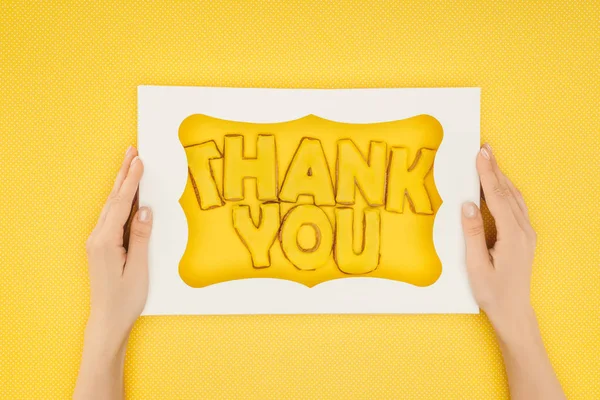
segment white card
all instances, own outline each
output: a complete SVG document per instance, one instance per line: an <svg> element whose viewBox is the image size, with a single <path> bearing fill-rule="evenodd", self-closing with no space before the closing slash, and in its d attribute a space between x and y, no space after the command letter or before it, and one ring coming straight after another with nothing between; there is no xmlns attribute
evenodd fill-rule
<svg viewBox="0 0 600 400"><path fill-rule="evenodd" d="M145 169L139 192L139 203L153 209L154 223L149 252L150 289L143 315L205 314L407 313L478 313L466 276L464 241L460 223L462 202L479 202L479 182L475 166L480 140L480 90L476 88L404 89L263 89L139 86L138 91L138 147ZM444 136L436 149L404 150L403 142L426 143L411 140L422 125L432 133L439 124ZM365 160L357 163L356 190L343 185L354 175L351 154L362 154ZM345 231L335 228L342 225L349 206L354 208L354 219ZM373 146L381 149L384 158L367 159ZM327 184L318 167L324 158L329 171ZM427 176L425 163L429 154L434 155L433 168ZM268 153L276 159L273 174L268 168ZM196 151L209 142L212 156ZM385 173L376 174L378 161L386 163ZM310 165L306 176L290 171ZM244 206L251 196L261 209ZM330 224L310 220L326 214ZM235 147L242 143L242 157L236 158ZM407 169L397 160L407 153ZM394 142L394 127L398 127L400 142ZM277 214L277 229L267 222ZM300 191L299 203L290 200ZM314 151L320 143L324 154ZM439 195L432 194L432 181ZM195 157L193 163L188 166L188 157Z"/></svg>

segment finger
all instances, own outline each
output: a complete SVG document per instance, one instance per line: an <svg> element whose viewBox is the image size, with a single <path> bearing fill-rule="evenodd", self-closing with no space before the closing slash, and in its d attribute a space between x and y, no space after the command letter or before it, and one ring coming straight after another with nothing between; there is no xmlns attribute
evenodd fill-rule
<svg viewBox="0 0 600 400"><path fill-rule="evenodd" d="M138 188L141 178L143 174L143 164L139 156L135 156L132 160L127 174L119 190L118 194L119 198L121 198L127 203L131 204L134 198Z"/></svg>
<svg viewBox="0 0 600 400"><path fill-rule="evenodd" d="M143 172L143 164L137 155L135 156L131 163L127 174L117 194L111 199L105 225L109 230L122 229L126 223L131 212L132 206Z"/></svg>
<svg viewBox="0 0 600 400"><path fill-rule="evenodd" d="M152 228L152 211L147 207L141 207L136 214L132 222L127 257L124 274L134 274L147 273L148 261L148 246Z"/></svg>
<svg viewBox="0 0 600 400"><path fill-rule="evenodd" d="M462 205L462 224L466 247L466 258L467 270L469 275L485 270L490 269L491 265L488 248L486 242L483 221L480 210L474 203L469 202Z"/></svg>
<svg viewBox="0 0 600 400"><path fill-rule="evenodd" d="M515 218L522 230L526 230L528 223L524 215L522 210L517 201L515 194L515 190L511 189L512 184L508 178L501 170L494 154L490 150L490 160L492 164L493 169L500 184L504 186L508 191L505 197L512 211ZM491 147L488 145L485 146L491 150Z"/></svg>
<svg viewBox="0 0 600 400"><path fill-rule="evenodd" d="M528 222L529 222L529 214L528 209L523 197L522 193L517 189L512 181L507 177L506 178L507 186L508 186L517 202L518 205L523 215Z"/></svg>
<svg viewBox="0 0 600 400"><path fill-rule="evenodd" d="M485 197L487 205L495 221L498 232L505 230L513 230L518 225L509 202L510 191L504 182L498 179L494 169L491 149L488 145L484 145L478 155L476 163L478 173L480 177L481 184Z"/></svg>
<svg viewBox="0 0 600 400"><path fill-rule="evenodd" d="M116 196L124 180L127 175L130 165L134 157L138 155L137 149L131 145L126 151L125 156L118 173L114 183L110 194L109 195L109 200L105 204L101 212L97 225L100 226L104 223L107 214L111 204L110 199Z"/></svg>
<svg viewBox="0 0 600 400"><path fill-rule="evenodd" d="M138 152L136 148L132 146L130 146L127 151L125 157L123 161L112 189L111 194L116 194L119 190L128 173L129 168L132 161L137 155L138 157Z"/></svg>
<svg viewBox="0 0 600 400"><path fill-rule="evenodd" d="M522 220L524 230L527 235L535 241L537 236L533 227L532 227L527 206L521 193L507 177L507 183L510 189L514 194L515 199L521 211L522 215L523 221Z"/></svg>

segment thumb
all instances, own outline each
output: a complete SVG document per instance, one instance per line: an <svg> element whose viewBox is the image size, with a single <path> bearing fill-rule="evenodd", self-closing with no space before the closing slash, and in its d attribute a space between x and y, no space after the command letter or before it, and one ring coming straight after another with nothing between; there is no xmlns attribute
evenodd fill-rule
<svg viewBox="0 0 600 400"><path fill-rule="evenodd" d="M481 268L489 266L490 262L489 253L486 242L483 221L481 213L478 207L473 202L463 203L462 210L462 224L464 236L466 244L466 258L467 270L469 274Z"/></svg>
<svg viewBox="0 0 600 400"><path fill-rule="evenodd" d="M152 211L147 207L141 207L136 214L132 222L130 234L126 266L125 270L142 268L147 270L148 260L148 245L152 228Z"/></svg>

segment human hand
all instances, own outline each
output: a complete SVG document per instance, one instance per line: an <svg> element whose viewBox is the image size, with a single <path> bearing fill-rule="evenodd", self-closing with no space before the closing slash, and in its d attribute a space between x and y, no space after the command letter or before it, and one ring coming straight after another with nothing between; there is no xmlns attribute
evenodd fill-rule
<svg viewBox="0 0 600 400"><path fill-rule="evenodd" d="M87 241L87 250L91 291L91 310L87 331L101 332L105 341L109 341L119 347L126 340L133 325L141 313L146 301L148 289L148 243L152 226L152 214L149 208L141 207L132 220L127 250L124 245L125 226L129 218L140 180L143 173L143 165L135 148L129 147L107 202L102 211L97 224Z"/></svg>
<svg viewBox="0 0 600 400"><path fill-rule="evenodd" d="M489 145L485 144L477 157L476 163L487 205L495 221L497 232L497 241L488 251L481 212L474 203L464 203L462 210L462 223L467 247L466 256L467 269L474 296L477 302L487 315L499 335L509 334L512 325L534 318L530 300L530 289L532 266L536 244L536 234L531 226L526 205L521 194L507 177L501 171Z"/></svg>
<svg viewBox="0 0 600 400"><path fill-rule="evenodd" d="M82 359L73 399L120 399L124 398L123 375L126 343L132 327L142 311L146 301L148 289L148 243L152 226L152 215L150 209L142 206L132 220L127 250L124 245L125 227L129 218L139 183L143 173L143 166L135 148L129 147L107 202L102 211L97 224L87 241L87 247L91 293L91 310L85 333Z"/></svg>
<svg viewBox="0 0 600 400"><path fill-rule="evenodd" d="M487 315L497 335L504 362L512 400L523 399L565 400L566 398L545 350L535 315L530 300L530 290L532 267L536 244L536 234L531 226L526 205L521 194L499 168L490 146L485 144L479 152L476 163L486 203L495 221L497 236L494 246L488 251L481 212L474 203L464 203L462 210L462 221L466 244L466 255L467 271L475 299Z"/></svg>

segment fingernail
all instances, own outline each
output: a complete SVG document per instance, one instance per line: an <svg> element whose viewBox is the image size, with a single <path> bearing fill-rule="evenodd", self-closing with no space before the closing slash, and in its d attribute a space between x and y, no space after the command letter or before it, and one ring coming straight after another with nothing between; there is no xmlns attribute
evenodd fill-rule
<svg viewBox="0 0 600 400"><path fill-rule="evenodd" d="M490 155L491 153L486 146L485 144L480 150L481 155L485 158L485 159L490 160Z"/></svg>
<svg viewBox="0 0 600 400"><path fill-rule="evenodd" d="M475 217L476 213L476 207L474 203L470 202L463 204L462 209L463 215L468 218L472 218Z"/></svg>
<svg viewBox="0 0 600 400"><path fill-rule="evenodd" d="M135 156L132 160L130 166L132 166L139 160L139 156Z"/></svg>
<svg viewBox="0 0 600 400"><path fill-rule="evenodd" d="M150 209L146 207L142 207L139 211L138 217L141 222L147 222L150 218Z"/></svg>
<svg viewBox="0 0 600 400"><path fill-rule="evenodd" d="M129 146L126 151L125 156L128 156L131 152L133 150L133 146Z"/></svg>

